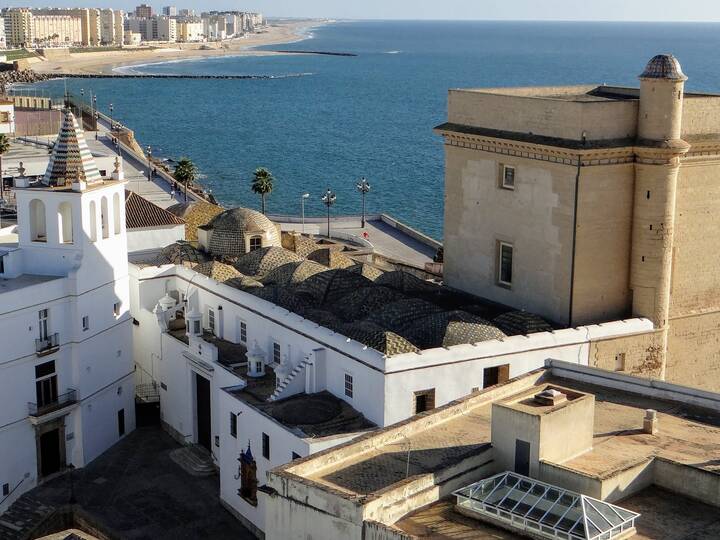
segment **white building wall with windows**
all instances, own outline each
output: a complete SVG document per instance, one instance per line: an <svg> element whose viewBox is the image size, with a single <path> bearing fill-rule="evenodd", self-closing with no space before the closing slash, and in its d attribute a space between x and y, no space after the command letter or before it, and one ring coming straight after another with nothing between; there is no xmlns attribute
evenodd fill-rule
<svg viewBox="0 0 720 540"><path fill-rule="evenodd" d="M347 403L381 428L416 414L416 392L432 391L434 407L441 406L483 387L487 369L505 365L511 378L543 366L548 359L559 359L587 366L590 340L648 331L653 324L642 318L571 329L554 331L388 357L273 304L180 266L144 267L130 266L130 283L133 299L133 315L140 323L135 329L134 339L138 371L161 386L161 412L163 421L189 443L197 441L192 375L199 370L190 359L192 347L165 333L158 321L156 305L168 293L178 301L177 309L195 310L202 315L202 328L209 329L209 310L213 311L215 335L233 343L241 342L243 322L247 347L262 349L266 364L273 363L274 343L279 344L282 361L291 369L310 356L314 359L287 387L281 397L288 397L300 392L313 393L326 390ZM228 394L223 388L244 384L243 378L216 364L212 372L202 370L211 383L213 420L212 425L213 445L217 436L220 447L213 447L213 457L220 470L222 500L247 522L261 530L265 527L262 509L252 505L238 495L238 455L250 444L257 466L257 477L261 486L266 470L290 461L293 451L304 456L347 440L340 437L309 443L259 410ZM270 435L271 455L269 460L261 455L263 433ZM229 412L238 414L237 437L230 437ZM346 378L352 376L352 397L346 394Z"/></svg>
<svg viewBox="0 0 720 540"><path fill-rule="evenodd" d="M0 278L0 342L3 346L0 362L0 456L0 513L6 510L20 495L46 478L70 465L81 468L134 429L134 389L130 305L124 207L124 182L103 180L98 175L92 185L79 182L63 186L30 183L26 177L17 177L15 190L18 210L17 244L0 246L1 269ZM92 177L93 161L84 149L69 150L68 155L81 155L87 178ZM78 129L74 118L68 112L63 129ZM62 170L61 157L53 155L55 165ZM56 147L73 145L62 141ZM45 177L53 183L53 174Z"/></svg>

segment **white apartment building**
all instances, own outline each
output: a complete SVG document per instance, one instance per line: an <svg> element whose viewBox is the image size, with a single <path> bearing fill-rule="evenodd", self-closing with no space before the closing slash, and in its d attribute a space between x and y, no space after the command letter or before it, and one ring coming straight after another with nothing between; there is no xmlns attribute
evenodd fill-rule
<svg viewBox="0 0 720 540"><path fill-rule="evenodd" d="M204 32L204 26L202 20L189 18L184 20L177 20L177 29L178 41L183 42L197 42L204 41L205 37Z"/></svg>
<svg viewBox="0 0 720 540"><path fill-rule="evenodd" d="M7 48L6 32L5 25L5 19L2 17L0 17L0 49L4 49Z"/></svg>
<svg viewBox="0 0 720 540"><path fill-rule="evenodd" d="M112 45L121 46L123 43L123 24L124 15L122 10L102 9L100 12L101 27L100 40L101 45Z"/></svg>
<svg viewBox="0 0 720 540"><path fill-rule="evenodd" d="M529 314L508 311L489 322L477 316L444 310L428 300L442 296L447 305L454 301L441 288L400 272L383 273L364 264L338 271L283 248L276 226L256 211L237 209L226 211L198 231L200 249L181 243L168 248L152 263L130 264L131 312L140 325L133 326L137 384L155 383L160 389L161 413L165 428L180 441L205 447L220 470L221 500L248 526L259 533L265 529L264 501L253 496L247 482L263 484L266 472L277 466L339 444L368 431L391 424L540 367L550 358L588 366L591 342L643 331L653 326L644 318L576 328L554 329ZM252 461L253 478L240 479L238 460ZM237 257L234 268L217 260ZM528 326L513 335L509 328L515 324Z"/></svg>
<svg viewBox="0 0 720 540"><path fill-rule="evenodd" d="M23 175L15 178L17 225L0 230L0 371L0 461L0 514L23 493L67 466L83 467L135 428L134 391L128 277L123 180L101 177L75 118L68 110L42 182Z"/></svg>
<svg viewBox="0 0 720 540"><path fill-rule="evenodd" d="M178 40L177 27L177 23L175 19L164 15L155 17L156 25L156 31L154 38L159 41L171 42L175 42Z"/></svg>
<svg viewBox="0 0 720 540"><path fill-rule="evenodd" d="M63 45L68 46L82 44L82 38L81 19L68 15L33 15L34 33L34 43L39 46L56 45Z"/></svg>

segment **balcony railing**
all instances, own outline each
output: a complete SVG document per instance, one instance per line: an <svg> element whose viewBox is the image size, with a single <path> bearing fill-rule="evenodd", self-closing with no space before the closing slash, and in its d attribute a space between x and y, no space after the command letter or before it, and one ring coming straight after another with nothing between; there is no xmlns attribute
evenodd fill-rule
<svg viewBox="0 0 720 540"><path fill-rule="evenodd" d="M61 409L77 403L77 391L74 389L68 389L65 394L58 395L55 400L39 405L39 404L28 402L29 415L35 417L39 417Z"/></svg>
<svg viewBox="0 0 720 540"><path fill-rule="evenodd" d="M41 355L40 356L48 354L58 349L59 345L59 336L57 332L53 334L48 336L44 339L35 339L36 351L37 355Z"/></svg>

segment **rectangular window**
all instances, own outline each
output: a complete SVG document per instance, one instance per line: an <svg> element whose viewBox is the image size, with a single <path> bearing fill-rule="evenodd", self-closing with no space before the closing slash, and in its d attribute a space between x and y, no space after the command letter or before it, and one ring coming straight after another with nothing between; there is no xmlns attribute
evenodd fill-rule
<svg viewBox="0 0 720 540"><path fill-rule="evenodd" d="M269 460L270 458L270 441L269 437L266 433L262 433L262 454L264 458Z"/></svg>
<svg viewBox="0 0 720 540"><path fill-rule="evenodd" d="M117 302L113 304L113 313L115 317L118 317L120 315L121 309L121 302Z"/></svg>
<svg viewBox="0 0 720 540"><path fill-rule="evenodd" d="M240 342L243 343L247 343L247 325L244 321L240 321Z"/></svg>
<svg viewBox="0 0 720 540"><path fill-rule="evenodd" d="M508 287L512 286L512 279L513 253L514 249L512 244L502 242L498 242L498 274L497 278L499 284Z"/></svg>
<svg viewBox="0 0 720 540"><path fill-rule="evenodd" d="M483 388L487 388L499 384L506 382L509 378L509 364L498 366L483 369Z"/></svg>
<svg viewBox="0 0 720 540"><path fill-rule="evenodd" d="M281 347L279 343L275 342L273 345L273 359L275 363L280 364L281 362Z"/></svg>
<svg viewBox="0 0 720 540"><path fill-rule="evenodd" d="M295 452L292 452L292 461L294 461L301 458L301 456Z"/></svg>
<svg viewBox="0 0 720 540"><path fill-rule="evenodd" d="M7 483L3 484L2 493L3 496L5 496L9 495L9 485L10 484Z"/></svg>
<svg viewBox="0 0 720 540"><path fill-rule="evenodd" d="M353 398L353 376L349 374L346 373L344 376L344 385L345 395L348 397Z"/></svg>
<svg viewBox="0 0 720 540"><path fill-rule="evenodd" d="M501 186L503 189L514 190L515 186L515 168L511 166L503 165L501 167L502 172L501 181Z"/></svg>
<svg viewBox="0 0 720 540"><path fill-rule="evenodd" d="M44 309L39 311L39 336L40 340L48 340L48 320L49 316L48 309Z"/></svg>
<svg viewBox="0 0 720 540"><path fill-rule="evenodd" d="M58 397L57 382L57 376L55 370L55 362L51 361L35 366L36 386L36 402L38 407L41 407L53 404L57 401Z"/></svg>
<svg viewBox="0 0 720 540"><path fill-rule="evenodd" d="M434 409L435 407L435 389L428 389L430 390L419 391L414 393L415 414L417 414Z"/></svg>
<svg viewBox="0 0 720 540"><path fill-rule="evenodd" d="M208 309L208 328L212 334L213 333L215 332L215 313L213 309L209 308Z"/></svg>
<svg viewBox="0 0 720 540"><path fill-rule="evenodd" d="M230 413L230 434L233 438L237 438L237 415L233 413Z"/></svg>
<svg viewBox="0 0 720 540"><path fill-rule="evenodd" d="M120 437L124 436L125 432L125 416L124 409L120 409L117 414L118 430L118 436Z"/></svg>
<svg viewBox="0 0 720 540"><path fill-rule="evenodd" d="M620 353L616 355L615 360L615 371L625 371L625 364L626 354L624 353Z"/></svg>
<svg viewBox="0 0 720 540"><path fill-rule="evenodd" d="M5 272L4 265L4 260L5 254L3 253L4 254L0 254L0 274L2 274Z"/></svg>
<svg viewBox="0 0 720 540"><path fill-rule="evenodd" d="M87 315L82 317L82 330L85 331L89 330L90 327L89 322L89 315L88 317Z"/></svg>

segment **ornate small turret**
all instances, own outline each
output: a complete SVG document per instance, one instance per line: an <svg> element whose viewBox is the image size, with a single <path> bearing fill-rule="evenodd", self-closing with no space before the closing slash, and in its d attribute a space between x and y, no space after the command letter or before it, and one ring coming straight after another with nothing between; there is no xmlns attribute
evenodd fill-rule
<svg viewBox="0 0 720 540"><path fill-rule="evenodd" d="M684 84L687 79L683 72L677 59L672 54L662 54L651 58L640 77L640 108L639 113L638 136L639 140L658 141L673 141L680 140L684 91Z"/></svg>

